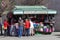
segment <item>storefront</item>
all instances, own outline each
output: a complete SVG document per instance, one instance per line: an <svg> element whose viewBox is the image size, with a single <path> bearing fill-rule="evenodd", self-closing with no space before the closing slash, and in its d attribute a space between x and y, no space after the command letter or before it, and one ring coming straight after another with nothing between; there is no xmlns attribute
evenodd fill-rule
<svg viewBox="0 0 60 40"><path fill-rule="evenodd" d="M48 9L47 7L43 6L15 6L14 10L13 8L13 13L14 17L18 22L19 17L20 17L24 20L28 18L32 20L34 22L40 24L41 22L44 26L40 28L51 28L50 27L50 24L53 24L54 27L55 20L54 16L56 15L57 11L55 10ZM50 30L51 29L47 29L45 30ZM40 30L42 31L43 29ZM53 32L52 30L51 32ZM49 32L50 32L51 31L49 31ZM48 27L48 26L49 26L49 27Z"/></svg>

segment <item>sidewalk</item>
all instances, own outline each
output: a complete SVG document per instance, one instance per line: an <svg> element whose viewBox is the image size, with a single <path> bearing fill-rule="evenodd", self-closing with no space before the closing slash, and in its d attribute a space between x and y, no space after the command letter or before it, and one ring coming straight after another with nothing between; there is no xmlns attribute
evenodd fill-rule
<svg viewBox="0 0 60 40"><path fill-rule="evenodd" d="M41 35L29 36L30 37L25 36L20 38L18 37L8 37L0 36L0 40L60 40L60 36L57 35L60 35L60 32L54 32L50 35Z"/></svg>

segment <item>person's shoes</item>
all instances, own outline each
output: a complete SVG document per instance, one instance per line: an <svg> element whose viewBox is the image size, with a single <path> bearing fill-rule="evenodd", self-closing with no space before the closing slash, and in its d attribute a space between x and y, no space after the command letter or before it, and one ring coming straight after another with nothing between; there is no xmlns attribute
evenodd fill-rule
<svg viewBox="0 0 60 40"><path fill-rule="evenodd" d="M20 38L22 36L17 36Z"/></svg>

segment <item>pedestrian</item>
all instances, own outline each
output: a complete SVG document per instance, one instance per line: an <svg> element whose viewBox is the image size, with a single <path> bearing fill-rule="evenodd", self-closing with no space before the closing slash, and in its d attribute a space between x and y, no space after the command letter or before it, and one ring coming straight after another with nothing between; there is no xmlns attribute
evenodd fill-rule
<svg viewBox="0 0 60 40"><path fill-rule="evenodd" d="M23 34L23 30L24 24L22 19L21 18L20 16L18 21L19 23L19 32L18 30L19 34L18 32L20 38Z"/></svg>
<svg viewBox="0 0 60 40"><path fill-rule="evenodd" d="M18 32L19 26L18 28L18 23L15 23L16 29L16 36L18 36Z"/></svg>
<svg viewBox="0 0 60 40"><path fill-rule="evenodd" d="M16 19L13 20L14 22L11 23L12 24L12 28L11 28L12 29L12 36L16 36ZM13 23L13 24L12 23Z"/></svg>
<svg viewBox="0 0 60 40"><path fill-rule="evenodd" d="M16 26L14 22L13 31L13 36L16 36Z"/></svg>
<svg viewBox="0 0 60 40"><path fill-rule="evenodd" d="M2 24L0 22L0 30L2 36Z"/></svg>
<svg viewBox="0 0 60 40"><path fill-rule="evenodd" d="M26 18L25 25L25 37L26 35L29 36L29 32L30 26L30 21L27 19Z"/></svg>
<svg viewBox="0 0 60 40"><path fill-rule="evenodd" d="M14 23L11 23L10 32L10 36L14 35L13 34L13 31Z"/></svg>
<svg viewBox="0 0 60 40"><path fill-rule="evenodd" d="M32 21L30 19L30 36L33 36L34 34L34 25Z"/></svg>
<svg viewBox="0 0 60 40"><path fill-rule="evenodd" d="M8 25L9 25L7 20L5 18L4 23L4 36L7 36L7 29Z"/></svg>
<svg viewBox="0 0 60 40"><path fill-rule="evenodd" d="M12 17L11 21L10 32L10 36L14 35L13 34L13 30L14 24L14 19Z"/></svg>
<svg viewBox="0 0 60 40"><path fill-rule="evenodd" d="M7 34L8 32L7 36L10 36L10 24L8 23L9 24L7 28Z"/></svg>

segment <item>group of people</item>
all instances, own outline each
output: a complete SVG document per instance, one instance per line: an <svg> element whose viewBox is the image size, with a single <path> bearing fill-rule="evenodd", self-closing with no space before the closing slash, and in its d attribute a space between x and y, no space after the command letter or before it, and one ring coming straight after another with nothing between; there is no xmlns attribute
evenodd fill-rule
<svg viewBox="0 0 60 40"><path fill-rule="evenodd" d="M35 34L34 29L34 22L30 20L32 19L26 19L24 23L24 21L20 16L18 22L14 23L12 22L10 26L7 20L4 20L4 36L10 35L13 36L11 35L15 36L19 36L20 37L24 35L27 36L33 36Z"/></svg>

